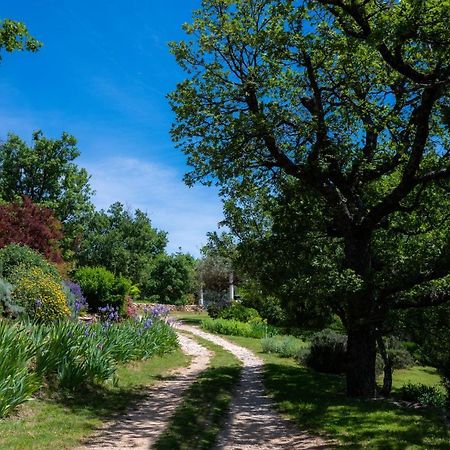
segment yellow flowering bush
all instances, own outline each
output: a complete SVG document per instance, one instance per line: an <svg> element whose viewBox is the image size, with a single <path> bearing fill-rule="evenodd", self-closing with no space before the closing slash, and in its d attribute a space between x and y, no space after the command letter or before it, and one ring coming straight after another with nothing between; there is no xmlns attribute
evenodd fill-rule
<svg viewBox="0 0 450 450"><path fill-rule="evenodd" d="M55 321L70 315L70 310L67 304L67 300L62 285L50 274L37 267L29 268L19 267L14 274L14 287L12 292L12 296L16 303L24 307L27 314L32 318L42 322L50 322Z"/></svg>

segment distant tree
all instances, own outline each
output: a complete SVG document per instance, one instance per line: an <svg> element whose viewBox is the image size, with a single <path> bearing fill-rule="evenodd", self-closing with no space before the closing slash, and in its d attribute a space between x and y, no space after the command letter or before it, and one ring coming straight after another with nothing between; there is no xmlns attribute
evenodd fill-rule
<svg viewBox="0 0 450 450"><path fill-rule="evenodd" d="M102 210L94 213L87 222L76 253L76 259L81 266L103 266L115 274L125 276L137 284L145 283L148 278L149 268L155 257L163 253L167 242L167 234L153 227L149 218L144 212L137 210L133 213L126 210L121 203L116 202L106 211Z"/></svg>
<svg viewBox="0 0 450 450"><path fill-rule="evenodd" d="M22 202L16 202L9 204L0 204L0 249L10 244L23 244L41 253L48 259L55 262L61 262L61 256L60 243L62 238L61 223L55 218L52 210L48 208L34 204L28 197L24 197Z"/></svg>
<svg viewBox="0 0 450 450"><path fill-rule="evenodd" d="M37 204L51 208L64 227L64 233L67 240L66 247L70 246L76 237L81 231L86 218L93 210L93 206L90 200L93 193L89 184L89 176L86 170L78 167L74 161L81 154L76 146L76 139L64 132L60 139L47 139L40 130L33 134L33 143L31 147L14 134L9 134L7 140L0 144L0 199L7 202L12 202L25 196Z"/></svg>
<svg viewBox="0 0 450 450"><path fill-rule="evenodd" d="M172 255L161 254L154 259L149 265L146 274L146 278L142 283L142 295L143 297L159 303L174 304L184 304L188 301L187 294L193 294L195 289L194 270L195 261L193 257L187 254L179 253Z"/></svg>
<svg viewBox="0 0 450 450"><path fill-rule="evenodd" d="M263 193L281 203L287 189L294 193L290 217L277 217L281 234L296 241L292 248L304 251L294 256L303 272L301 289L309 291L311 297L329 304L342 319L348 335L347 394L351 396L372 397L375 393L376 338L390 310L437 305L450 300L450 200L448 196L450 176L448 118L450 87L450 7L442 0L320 0L316 1L266 0L204 0L192 23L185 26L189 41L172 44L172 50L187 76L170 97L176 120L171 134L194 168L186 179L189 184L218 182L222 193L236 203ZM303 226L303 214L309 208L318 214L305 220L313 227ZM288 240L283 247L290 250Z"/></svg>
<svg viewBox="0 0 450 450"><path fill-rule="evenodd" d="M17 51L24 51L37 52L42 45L43 44L30 35L27 28L23 23L9 19L4 19L0 21L0 62L2 59L2 51L10 52Z"/></svg>

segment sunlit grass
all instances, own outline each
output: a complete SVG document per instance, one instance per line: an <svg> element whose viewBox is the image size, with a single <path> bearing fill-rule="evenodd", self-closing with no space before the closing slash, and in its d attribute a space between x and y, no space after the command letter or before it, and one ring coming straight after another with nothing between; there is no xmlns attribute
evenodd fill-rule
<svg viewBox="0 0 450 450"><path fill-rule="evenodd" d="M292 358L281 358L274 354L263 354L260 339L227 336L226 339L248 348L265 360L265 385L281 412L297 421L301 429L307 429L315 433L337 439L341 442L344 448L355 449L361 448L372 449L407 450L450 449L450 439L448 430L441 419L439 411L406 409L384 400L371 401L348 399L344 393L344 377L322 374L299 365ZM433 385L439 382L439 376L433 368L414 367L394 373L394 388L398 388L408 381Z"/></svg>
<svg viewBox="0 0 450 450"><path fill-rule="evenodd" d="M187 365L189 360L179 349L162 357L158 356L146 361L119 366L118 371L119 381L117 386L110 385L103 389L85 391L69 396L56 396L49 398L34 399L20 407L16 414L0 421L0 450L13 450L68 449L74 447L104 421L110 419L114 414L122 412L134 404L144 399L147 393L146 387L152 385L171 370L175 368Z"/></svg>

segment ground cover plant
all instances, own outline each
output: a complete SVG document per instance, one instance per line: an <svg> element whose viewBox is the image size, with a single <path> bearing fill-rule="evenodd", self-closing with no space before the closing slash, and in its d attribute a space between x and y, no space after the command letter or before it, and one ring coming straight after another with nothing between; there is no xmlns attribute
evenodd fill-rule
<svg viewBox="0 0 450 450"><path fill-rule="evenodd" d="M189 334L189 336L196 340L214 353L208 369L202 372L184 397L182 404L178 407L167 428L157 441L154 448L161 450L182 449L186 450L195 449L209 449L213 448L220 430L224 423L232 396L233 389L239 379L240 370L240 363L238 359L221 347L201 338Z"/></svg>
<svg viewBox="0 0 450 450"><path fill-rule="evenodd" d="M301 339L297 338L293 336L285 335L279 335L281 336L266 337L261 340L261 348L264 353L274 353L282 357L289 358L289 357L298 359L303 358L304 353L309 347L309 343Z"/></svg>
<svg viewBox="0 0 450 450"><path fill-rule="evenodd" d="M235 320L219 319L204 319L201 323L202 328L208 331L219 334L249 337L257 338L261 338L275 334L276 334L276 330L274 327L268 326L266 322L261 320L256 320L246 323Z"/></svg>

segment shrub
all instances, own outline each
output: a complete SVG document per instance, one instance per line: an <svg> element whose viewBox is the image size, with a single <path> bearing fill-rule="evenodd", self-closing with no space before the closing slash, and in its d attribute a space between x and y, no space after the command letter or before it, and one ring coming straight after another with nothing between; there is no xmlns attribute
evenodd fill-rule
<svg viewBox="0 0 450 450"><path fill-rule="evenodd" d="M219 318L231 320L236 320L242 322L249 322L255 319L261 319L261 317L256 309L246 307L239 303L234 303L229 306L221 310L218 315Z"/></svg>
<svg viewBox="0 0 450 450"><path fill-rule="evenodd" d="M265 321L259 320L246 323L233 320L221 319L207 319L202 322L202 328L208 331L220 334L229 335L257 338L262 338L276 333L275 332L274 328L267 325Z"/></svg>
<svg viewBox="0 0 450 450"><path fill-rule="evenodd" d="M276 336L272 337L267 337L262 339L261 342L263 352L268 353L276 353L282 357L289 358L289 357L300 358L307 346L305 342L293 336Z"/></svg>
<svg viewBox="0 0 450 450"><path fill-rule="evenodd" d="M403 400L415 402L419 403L424 406L432 406L440 408L445 408L447 401L447 397L445 393L440 389L438 387L421 384L415 384L409 383L402 386L400 390L400 396Z"/></svg>
<svg viewBox="0 0 450 450"><path fill-rule="evenodd" d="M70 316L70 311L62 285L54 280L53 276L36 267L29 269L25 266L19 266L12 275L14 282L14 287L12 291L12 297L15 303L24 308L26 314L31 318L43 322L48 322L55 321Z"/></svg>
<svg viewBox="0 0 450 450"><path fill-rule="evenodd" d="M12 297L12 292L13 286L5 280L0 278L0 315L7 316L17 317L24 312L24 308L23 308L16 304Z"/></svg>
<svg viewBox="0 0 450 450"><path fill-rule="evenodd" d="M61 279L56 267L45 259L42 255L28 247L22 245L10 244L0 250L0 277L10 282L13 282L12 278L14 273L19 266L27 269L38 268L47 274L51 275L55 281L60 281Z"/></svg>
<svg viewBox="0 0 450 450"><path fill-rule="evenodd" d="M310 348L309 352L305 359L306 364L310 367L321 372L338 374L346 371L346 355L347 337L328 329L323 330L323 331L316 333L312 336Z"/></svg>
<svg viewBox="0 0 450 450"><path fill-rule="evenodd" d="M17 325L13 325L6 321L0 321L0 418L6 415L18 405L29 399L40 387L39 379L36 374L31 371L32 360L35 354L35 347L30 344L27 334Z"/></svg>
<svg viewBox="0 0 450 450"><path fill-rule="evenodd" d="M19 243L30 247L42 253L47 258L56 262L61 262L61 252L59 248L60 241L62 240L61 223L56 219L52 210L43 206L34 204L30 198L24 197L21 203L18 202L0 205L0 248L12 243Z"/></svg>
<svg viewBox="0 0 450 450"><path fill-rule="evenodd" d="M123 277L115 277L113 273L102 267L80 267L75 273L74 278L79 284L87 300L89 306L92 310L96 310L100 307L110 305L117 308L123 313L125 298L132 286L131 281Z"/></svg>

